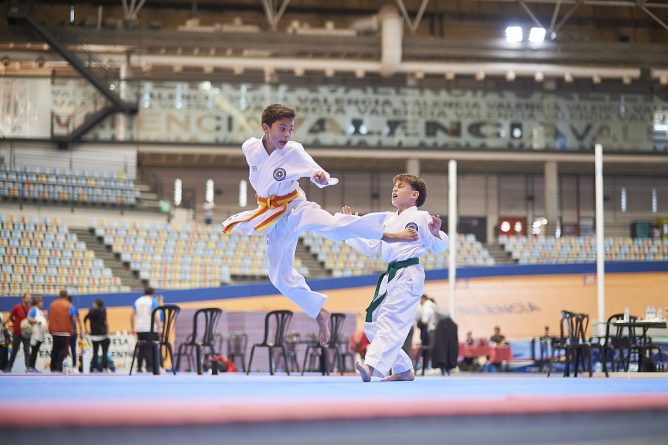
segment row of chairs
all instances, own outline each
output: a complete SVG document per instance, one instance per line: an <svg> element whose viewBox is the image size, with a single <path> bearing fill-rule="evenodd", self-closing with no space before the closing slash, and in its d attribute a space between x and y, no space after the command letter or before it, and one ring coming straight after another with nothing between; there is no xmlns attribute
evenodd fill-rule
<svg viewBox="0 0 668 445"><path fill-rule="evenodd" d="M566 263L578 263L595 261L596 245L594 237L572 237L566 236L558 238L552 237L500 236L499 241L504 247L505 251L521 264ZM606 258L610 261L662 261L668 258L668 241L645 238L613 237L606 237L604 241Z"/></svg>
<svg viewBox="0 0 668 445"><path fill-rule="evenodd" d="M139 358L140 350L151 351L154 374L160 374L160 363L169 358L174 375L180 369L183 356L189 361L195 352L195 365L198 375L203 374L204 364L204 352L208 351L211 358L212 374L218 374L215 345L216 336L215 332L216 326L222 315L222 310L218 308L205 308L197 310L193 316L193 329L185 342L181 343L175 358L171 340L176 320L181 308L176 305L163 305L153 310L151 321L149 338L140 340L136 343L130 368L130 376L134 368L135 360ZM295 345L295 340L290 341L287 334L294 312L287 310L270 311L264 318L264 336L262 342L252 345L247 368L245 361L248 337L242 333L236 333L228 339L228 355L230 360L241 359L243 372L250 373L256 348L266 348L268 352L270 374L274 375L279 357L283 358L285 371L288 375L295 365L299 369L295 349L290 350L290 344ZM350 359L351 371L353 367L353 354L340 348L341 330L346 317L343 313L332 313L330 320L331 340L325 345L319 344L315 338L308 341L301 370L302 376L307 369L314 369L314 363L318 362L318 369L325 375L334 370L334 360L341 375L346 369L346 358ZM163 320L162 324L156 321Z"/></svg>
<svg viewBox="0 0 668 445"><path fill-rule="evenodd" d="M653 370L652 354L656 350L659 356L660 366L663 367L663 357L660 345L654 342L643 333L637 332L635 327L615 324L624 320L624 314L615 314L609 317L606 323L606 331L604 337L586 337L589 326L589 315L566 310L561 310L560 337L550 340L551 355L548 361L548 376L551 375L553 364L559 352L563 351L565 362L564 376L569 376L572 364L574 377L577 377L579 369L584 368L592 377L593 371L593 351L598 351L603 372L609 377L609 364L611 371L628 371L632 357L636 359L640 371ZM629 316L629 322L636 322L639 317ZM541 358L547 348L541 346Z"/></svg>

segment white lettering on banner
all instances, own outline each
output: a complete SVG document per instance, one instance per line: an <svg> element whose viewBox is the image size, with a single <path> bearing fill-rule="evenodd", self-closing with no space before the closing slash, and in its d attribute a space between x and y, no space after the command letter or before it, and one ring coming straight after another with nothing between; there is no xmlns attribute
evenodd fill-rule
<svg viewBox="0 0 668 445"><path fill-rule="evenodd" d="M109 336L110 342L109 351L115 372L129 372L129 370L136 341L136 337L125 332L118 332ZM48 373L51 360L52 338L51 334L45 333L44 341L41 346L38 355L35 368L39 371ZM93 345L88 336L84 336L84 341L78 341L77 346L77 354L83 354L83 363L84 373L90 372L90 367L93 354ZM101 348L98 350L101 355ZM71 357L68 358L71 364Z"/></svg>
<svg viewBox="0 0 668 445"><path fill-rule="evenodd" d="M311 146L391 147L395 146L433 148L569 150L589 150L596 143L602 143L608 149L651 151L668 151L668 132L656 130L654 123L668 111L668 101L658 95L605 93L475 90L439 90L412 88L328 86L294 87L279 85L218 84L206 89L199 89L196 83L163 82L130 83L128 90L137 90L135 96L144 98L136 119L124 119L128 140L151 141L238 144L250 136L258 136L261 131L259 119L263 109L270 103L282 102L297 108L298 118L294 139ZM100 95L80 79L60 79L52 85L52 109L54 117L54 132L72 131L87 115L99 107ZM86 139L115 140L114 119L107 119L87 135Z"/></svg>

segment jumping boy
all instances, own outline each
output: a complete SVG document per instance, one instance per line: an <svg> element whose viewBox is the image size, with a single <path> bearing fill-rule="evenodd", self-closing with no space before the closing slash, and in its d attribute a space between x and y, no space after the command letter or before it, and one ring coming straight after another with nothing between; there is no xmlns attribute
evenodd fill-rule
<svg viewBox="0 0 668 445"><path fill-rule="evenodd" d="M379 240L354 239L345 242L366 256L380 254L388 264L388 270L380 276L373 300L366 311L365 332L370 342L364 360L364 364L356 361L355 366L364 382L369 382L372 376L386 377L391 369L393 374L384 381L411 381L415 378L411 359L401 348L411 328L422 294L425 277L423 266L419 264L419 257L429 251L440 253L447 249L447 235L440 230L441 220L439 216L433 216L425 211L418 210L426 201L426 185L421 178L406 173L394 176L392 194L392 205L397 208L397 212L388 212L382 213L385 217L384 227L386 231L414 230L417 234L417 240L389 243ZM350 207L344 207L341 213L352 214Z"/></svg>
<svg viewBox="0 0 668 445"><path fill-rule="evenodd" d="M266 232L266 250L269 262L269 278L277 289L318 322L320 332L319 341L324 344L329 340L330 333L328 325L329 313L323 306L327 297L310 289L305 280L293 267L296 246L300 232L307 231L317 233L335 241L356 238L395 240L411 239L416 235L408 231L394 234L383 234L384 214L372 214L361 217L348 214L332 215L315 203L308 201L298 183L299 178L307 177L320 188L338 183L338 179L333 178L308 155L301 144L290 140L294 128L295 110L284 105L274 104L267 107L262 113L262 126L264 133L262 139L250 138L241 145L250 170L249 179L256 193L258 208L231 216L222 223L224 233L254 234L262 231Z"/></svg>

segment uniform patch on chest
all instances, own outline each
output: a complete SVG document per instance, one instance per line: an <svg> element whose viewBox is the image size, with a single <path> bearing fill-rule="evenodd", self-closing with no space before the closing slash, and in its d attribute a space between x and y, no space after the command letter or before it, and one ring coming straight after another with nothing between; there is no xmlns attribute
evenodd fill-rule
<svg viewBox="0 0 668 445"><path fill-rule="evenodd" d="M416 231L418 231L418 225L415 223L413 222L409 222L411 223L406 224L405 229L412 229Z"/></svg>
<svg viewBox="0 0 668 445"><path fill-rule="evenodd" d="M286 173L285 169L281 168L278 168L274 170L273 174L273 178L277 181L283 181L286 177Z"/></svg>

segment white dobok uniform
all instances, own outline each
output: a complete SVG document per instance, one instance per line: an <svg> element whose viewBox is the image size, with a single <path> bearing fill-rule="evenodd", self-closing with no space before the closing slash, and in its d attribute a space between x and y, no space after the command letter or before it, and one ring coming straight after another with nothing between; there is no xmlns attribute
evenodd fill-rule
<svg viewBox="0 0 668 445"><path fill-rule="evenodd" d="M368 311L364 327L365 333L370 342L366 354L364 362L375 369L374 375L385 377L390 369L396 374L413 369L412 359L401 349L413 323L423 290L425 275L423 265L413 264L398 269L393 279L388 282L388 275L384 276L378 288L378 296L387 295L373 311ZM345 242L366 256L379 254L389 264L418 258L427 252L440 253L446 250L448 245L447 235L440 230L440 240L429 231L430 216L428 212L419 210L415 207L410 207L399 214L395 212L382 213L386 216L384 232L399 232L407 228L412 228L418 231L419 237L417 241L404 241L389 243L384 241L356 239Z"/></svg>
<svg viewBox="0 0 668 445"><path fill-rule="evenodd" d="M298 183L299 178L307 177L320 188L339 183L326 172L327 184L316 183L312 176L322 169L298 142L290 141L281 149L275 149L270 155L266 152L261 139L252 138L243 143L242 149L250 169L249 179L258 197L259 208L231 216L223 224L223 231L232 231L243 234L266 233L266 250L269 262L269 278L277 289L313 318L318 315L327 297L310 289L305 280L293 267L296 246L300 232L311 231L335 241L341 241L352 238L380 239L383 235L384 215L376 213L360 217L338 213L333 215L322 209L318 204L308 201ZM284 204L266 204L266 198L287 196L295 191L296 196Z"/></svg>

